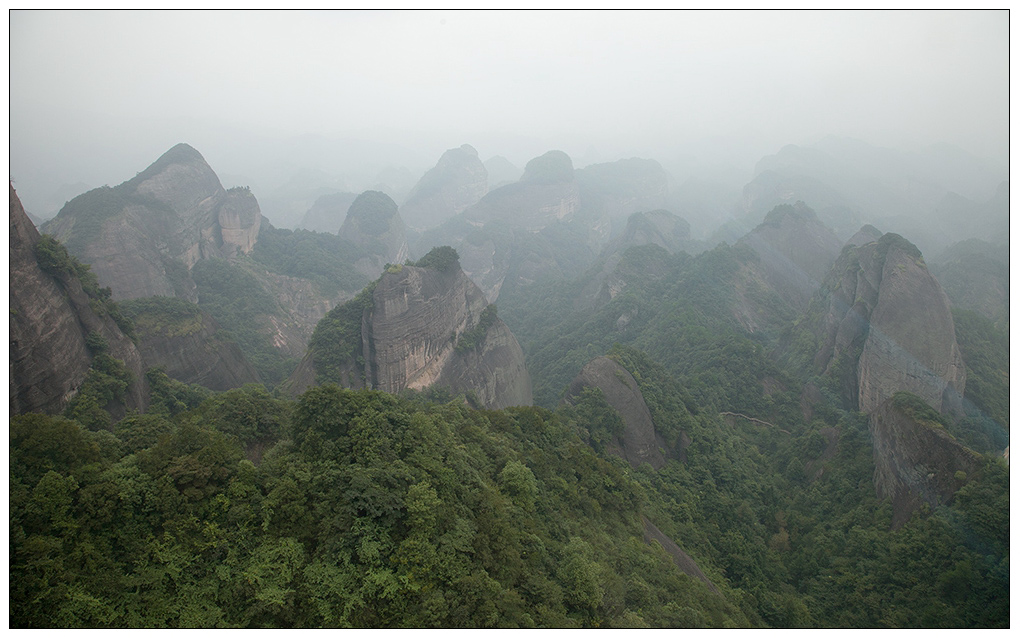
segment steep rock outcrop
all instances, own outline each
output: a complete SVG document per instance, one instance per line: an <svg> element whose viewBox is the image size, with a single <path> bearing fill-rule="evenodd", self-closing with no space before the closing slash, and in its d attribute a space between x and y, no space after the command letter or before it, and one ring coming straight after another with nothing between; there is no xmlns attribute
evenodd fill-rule
<svg viewBox="0 0 1020 638"><path fill-rule="evenodd" d="M539 230L554 221L568 219L580 209L580 190L574 178L573 166L569 156L560 151L550 151L529 161L519 182L505 186L490 192L474 205L464 211L464 217L470 224L477 226L498 220L507 222L515 228L527 230Z"/></svg>
<svg viewBox="0 0 1020 638"><path fill-rule="evenodd" d="M319 196L305 214L298 227L304 229L319 232L337 233L343 222L350 207L357 197L356 193L343 192Z"/></svg>
<svg viewBox="0 0 1020 638"><path fill-rule="evenodd" d="M390 197L379 191L366 191L357 197L351 205L339 233L340 237L349 241L364 251L368 255L357 260L354 265L357 270L371 279L378 277L387 263L401 264L408 258L409 254L405 227L397 206Z"/></svg>
<svg viewBox="0 0 1020 638"><path fill-rule="evenodd" d="M901 527L922 504L934 507L949 503L956 492L981 465L981 456L957 442L938 421L938 415L916 397L905 393L899 393L886 400L871 413L869 421L872 435L875 466L874 483L878 497L891 499L893 507L893 527Z"/></svg>
<svg viewBox="0 0 1020 638"><path fill-rule="evenodd" d="M646 543L650 544L654 541L659 544L672 559L675 565L685 574L702 582L715 594L720 594L718 589L701 570L692 557L682 550L676 542L661 531L644 516L642 515L643 536Z"/></svg>
<svg viewBox="0 0 1020 638"><path fill-rule="evenodd" d="M400 210L401 215L409 226L420 229L436 226L455 216L480 200L488 191L488 172L474 148L466 144L458 148L447 150L436 165L425 174L414 187Z"/></svg>
<svg viewBox="0 0 1020 638"><path fill-rule="evenodd" d="M666 210L658 209L645 212L636 212L628 217L627 224L617 246L614 242L615 250L622 251L628 247L652 244L658 245L675 254L690 247L691 238L690 225L686 220Z"/></svg>
<svg viewBox="0 0 1020 638"><path fill-rule="evenodd" d="M116 416L128 409L143 410L147 404L148 389L143 373L142 359L135 345L122 331L99 299L93 299L83 288L81 279L72 271L43 269L37 259L36 247L42 237L28 218L12 186L10 190L9 315L9 363L10 413L15 414L33 411L59 414L76 394L91 366L94 355L87 344L90 334L98 334L107 342L110 356L123 361L132 378L121 405L106 406Z"/></svg>
<svg viewBox="0 0 1020 638"><path fill-rule="evenodd" d="M531 383L519 344L477 286L462 272L453 250L447 247L434 250L415 266L395 266L353 300L331 311L316 329L308 354L287 384L292 393L301 392L315 380L336 382L347 387L369 387L388 392L437 386L456 392L473 392L484 406L492 408L532 404Z"/></svg>
<svg viewBox="0 0 1020 638"><path fill-rule="evenodd" d="M111 288L115 299L127 299L152 296L180 296L191 301L197 300L193 284L179 266L189 269L200 259L215 257L227 258L250 252L256 242L262 216L254 196L245 188L223 189L216 175L197 151L186 144L178 144L133 178L113 188L104 187L87 192L70 201L44 228L66 244L70 251L92 267L98 278Z"/></svg>
<svg viewBox="0 0 1020 638"><path fill-rule="evenodd" d="M244 356L236 343L218 334L219 326L208 314L186 301L172 298L152 298L124 302L124 313L133 320L139 349L146 367L162 366L171 378L190 384L196 384L219 392L239 387L247 383L259 383L260 379L256 371Z"/></svg>
<svg viewBox="0 0 1020 638"><path fill-rule="evenodd" d="M882 237L883 233L873 226L869 224L864 226L851 237L845 244L846 245L858 247L878 240Z"/></svg>
<svg viewBox="0 0 1020 638"><path fill-rule="evenodd" d="M631 248L645 246L658 246L673 255L693 246L690 237L690 225L682 218L666 210L654 210L635 213L628 217L626 226L622 235L614 239L604 248L596 262L597 270L589 271L590 276L584 284L576 302L578 306L600 306L607 303L626 287L626 279L616 272L626 251ZM661 262L652 261L657 265Z"/></svg>
<svg viewBox="0 0 1020 638"><path fill-rule="evenodd" d="M621 435L614 438L606 448L626 460L635 468L647 461L655 470L665 465L665 458L661 450L665 443L656 433L650 412L634 377L622 366L614 360L604 356L591 360L570 384L565 401L571 404L587 386L601 391L606 401L619 415L623 421L625 429Z"/></svg>
<svg viewBox="0 0 1020 638"><path fill-rule="evenodd" d="M842 243L829 228L820 222L815 212L800 202L793 205L780 205L769 212L763 223L740 240L758 253L763 276L790 304L801 310L806 309L811 297L817 289L840 253Z"/></svg>
<svg viewBox="0 0 1020 638"><path fill-rule="evenodd" d="M937 281L928 270L920 253L915 246L898 235L888 233L878 241L858 247L845 247L813 303L813 313L821 314L820 347L814 359L818 370L837 377L852 408L869 414L896 392L905 391L919 396L929 405L942 412L958 410L966 379L965 369L957 342L948 300Z"/></svg>

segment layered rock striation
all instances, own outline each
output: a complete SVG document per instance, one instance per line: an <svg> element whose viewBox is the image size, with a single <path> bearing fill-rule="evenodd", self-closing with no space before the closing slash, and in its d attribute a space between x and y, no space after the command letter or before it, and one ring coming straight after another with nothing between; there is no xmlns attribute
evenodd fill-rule
<svg viewBox="0 0 1020 638"><path fill-rule="evenodd" d="M442 386L456 393L474 393L481 405L492 408L532 404L531 383L519 344L477 286L461 271L455 251L445 246L433 251L414 266L395 266L353 300L331 311L318 326L307 355L287 385L296 394L315 382L335 382L348 387L367 387L389 392Z"/></svg>
<svg viewBox="0 0 1020 638"><path fill-rule="evenodd" d="M88 373L96 354L96 343L105 342L109 355L123 362L130 378L122 403L106 407L113 413L122 413L126 409L142 410L146 407L148 390L144 376L142 359L134 343L124 333L107 309L102 292L95 285L97 296L90 295L69 259L60 262L59 257L62 247L53 243L58 259L48 259L41 264L37 247L41 240L40 234L27 216L12 186L10 190L9 315L9 364L10 412L16 414L34 411L59 414L77 393Z"/></svg>

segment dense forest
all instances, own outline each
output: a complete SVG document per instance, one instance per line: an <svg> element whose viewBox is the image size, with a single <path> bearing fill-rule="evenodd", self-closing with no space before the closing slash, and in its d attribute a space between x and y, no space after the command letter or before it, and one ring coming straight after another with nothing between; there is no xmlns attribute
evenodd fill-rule
<svg viewBox="0 0 1020 638"><path fill-rule="evenodd" d="M891 531L889 505L875 498L867 423L854 413L832 414L833 427L816 424L788 430L718 416L641 352L617 346L610 354L637 377L654 417L668 435L689 434L686 461L633 469L600 444L622 426L617 415L595 391L573 406L479 411L440 391L395 395L323 385L292 401L278 398L257 385L212 395L152 373L153 407L95 432L66 417L28 414L11 421L11 616L15 627L796 627L1008 626L1008 473L1000 461L989 458L949 507L917 514L902 529ZM713 586L683 574L659 544L643 542L643 521L653 523L695 558ZM838 447L827 438L835 426L840 432Z"/></svg>

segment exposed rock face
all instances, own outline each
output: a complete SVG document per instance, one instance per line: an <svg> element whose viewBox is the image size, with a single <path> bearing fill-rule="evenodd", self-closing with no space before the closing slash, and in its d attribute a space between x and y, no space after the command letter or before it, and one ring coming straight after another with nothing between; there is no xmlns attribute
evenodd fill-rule
<svg viewBox="0 0 1020 638"><path fill-rule="evenodd" d="M68 272L50 273L40 267L35 254L40 235L27 216L12 186L10 192L10 275L9 302L10 331L9 360L10 410L12 414L36 411L59 414L76 394L91 365L93 356L85 342L89 334L98 333L108 342L110 355L123 361L134 380L129 385L123 406L108 406L112 412L123 412L124 408L143 410L147 404L148 389L143 373L142 359L133 342L126 337L111 317L94 309L77 276Z"/></svg>
<svg viewBox="0 0 1020 638"><path fill-rule="evenodd" d="M281 310L274 314L266 315L262 324L262 332L268 336L277 350L286 357L301 357L306 352L308 342L318 322L333 308L351 298L353 294L342 290L331 296L324 296L310 280L263 271L258 274L263 286L277 301Z"/></svg>
<svg viewBox="0 0 1020 638"><path fill-rule="evenodd" d="M316 199L311 208L307 211L298 227L300 228L320 232L338 233L341 226L350 207L358 195L350 192L342 192L331 194L323 195Z"/></svg>
<svg viewBox="0 0 1020 638"><path fill-rule="evenodd" d="M671 557L679 569L689 576L703 582L713 593L720 594L719 590L704 574L693 559L677 545L678 544L662 532L642 514L643 534L646 543L657 542Z"/></svg>
<svg viewBox="0 0 1020 638"><path fill-rule="evenodd" d="M365 191L351 205L339 234L341 238L346 239L369 254L355 262L355 268L371 279L378 277L387 263L401 264L408 258L409 254L405 227L396 204L390 197L379 191Z"/></svg>
<svg viewBox="0 0 1020 638"><path fill-rule="evenodd" d="M802 310L807 308L808 303L840 253L842 242L820 221L815 213L800 201L793 205L780 205L769 212L763 223L745 236L741 241L755 250L761 258L762 274L775 290L781 294L791 305Z"/></svg>
<svg viewBox="0 0 1020 638"><path fill-rule="evenodd" d="M858 247L878 240L882 237L883 233L873 226L869 224L864 226L847 241L845 245Z"/></svg>
<svg viewBox="0 0 1020 638"><path fill-rule="evenodd" d="M147 367L164 366L168 376L184 383L197 384L215 391L223 391L239 387L247 383L260 383L259 376L234 342L226 340L217 335L219 326L211 317L196 306L190 308L191 313L168 322L165 317L151 312L131 312L130 306L124 310L133 318L139 349Z"/></svg>
<svg viewBox="0 0 1020 638"><path fill-rule="evenodd" d="M980 455L961 445L930 414L926 419L923 411L910 404L917 401L908 395L900 394L886 400L871 413L870 419L875 465L874 483L878 497L891 499L893 506L893 527L901 527L923 503L933 507L948 503L956 492L981 465ZM963 472L962 478L958 478L957 472Z"/></svg>
<svg viewBox="0 0 1020 638"><path fill-rule="evenodd" d="M143 172L114 188L105 187L88 192L68 202L56 217L44 229L65 243L71 252L90 265L100 280L111 287L115 300L154 296L180 296L196 302L193 285L173 269L175 261L190 269L199 259L215 257L227 258L250 252L257 240L261 219L258 203L246 188L224 190L216 175L197 151L186 144L179 144L168 151Z"/></svg>
<svg viewBox="0 0 1020 638"><path fill-rule="evenodd" d="M435 386L448 388L455 393L474 392L484 406L497 409L514 405L530 405L532 401L530 377L525 369L523 352L513 335L488 305L482 291L463 273L455 259L450 263L435 267L403 266L383 275L371 290L327 315L325 322L342 322L347 317L348 327L340 333L347 343L325 343L327 349L346 349L347 354L339 356L316 350L316 343L288 384L292 393L302 392L322 370L322 360L338 361L335 378L324 379L350 387L369 387L389 392Z"/></svg>
<svg viewBox="0 0 1020 638"><path fill-rule="evenodd" d="M628 247L652 244L659 245L671 253L676 253L688 248L691 242L690 227L686 220L666 210L659 209L646 212L638 212L633 214L627 219L627 223L619 245L616 250L622 251Z"/></svg>
<svg viewBox="0 0 1020 638"><path fill-rule="evenodd" d="M665 458L660 448L666 444L656 434L650 412L635 379L626 369L614 360L603 356L589 362L569 386L566 401L570 402L579 395L585 387L599 388L606 401L620 416L626 427L621 437L615 437L607 449L626 460L635 468L647 461L655 470L665 465Z"/></svg>
<svg viewBox="0 0 1020 638"><path fill-rule="evenodd" d="M434 168L430 169L413 188L401 209L401 215L411 227L422 229L439 225L479 201L488 191L488 171L478 157L477 150L466 144L458 148L447 150Z"/></svg>
<svg viewBox="0 0 1020 638"><path fill-rule="evenodd" d="M920 397L929 405L942 412L957 410L965 385L966 376L947 297L927 268L917 248L900 236L890 233L879 240L859 247L848 246L838 259L815 302L824 307L821 333L821 346L814 360L818 368L839 377L852 408L869 414L896 392L907 391Z"/></svg>

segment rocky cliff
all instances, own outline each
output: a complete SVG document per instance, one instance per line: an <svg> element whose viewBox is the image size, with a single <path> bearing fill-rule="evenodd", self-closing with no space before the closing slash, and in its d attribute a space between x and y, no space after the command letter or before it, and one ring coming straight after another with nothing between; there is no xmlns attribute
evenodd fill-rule
<svg viewBox="0 0 1020 638"><path fill-rule="evenodd" d="M896 392L907 391L920 397L929 405L942 412L957 410L964 390L966 377L948 301L938 282L928 270L919 250L900 236L890 233L875 242L845 248L813 302L809 315L819 314L819 347L815 359L816 368L838 379L851 408L870 413Z"/></svg>
<svg viewBox="0 0 1020 638"><path fill-rule="evenodd" d="M60 245L47 239L42 248L40 234L28 218L12 186L10 191L9 313L10 323L9 362L10 412L14 414L35 411L59 414L78 392L90 369L100 347L108 349L109 355L123 362L130 379L121 401L105 406L112 414L119 415L126 409L144 410L148 394L141 357L133 342L124 334L111 313L117 311L93 278L83 281L82 275L91 276L85 267L74 263Z"/></svg>
<svg viewBox="0 0 1020 638"><path fill-rule="evenodd" d="M425 174L414 187L400 210L401 215L409 226L419 229L434 227L457 215L480 200L488 191L488 173L474 148L466 144L458 148L447 150L436 165Z"/></svg>
<svg viewBox="0 0 1020 638"><path fill-rule="evenodd" d="M105 187L87 192L70 201L43 229L65 243L70 251L92 267L98 278L111 288L115 299L155 296L177 296L197 301L194 286L186 272L200 259L219 257L227 258L250 252L257 240L261 219L258 203L246 188L224 189L216 175L197 151L186 144L178 144L133 178L113 188Z"/></svg>
<svg viewBox="0 0 1020 638"><path fill-rule="evenodd" d="M414 266L394 266L355 299L331 311L317 327L307 355L287 385L296 395L317 380L336 382L348 387L369 387L389 392L438 386L447 388L456 393L473 392L481 403L490 408L532 404L531 385L520 346L480 290L460 269L455 252L448 247L436 248Z"/></svg>
<svg viewBox="0 0 1020 638"><path fill-rule="evenodd" d="M409 254L405 227L397 206L390 197L379 191L366 191L357 197L351 205L338 235L342 238L349 241L364 252L365 256L358 259L354 264L356 269L370 279L378 277L387 263L401 264L408 258Z"/></svg>
<svg viewBox="0 0 1020 638"><path fill-rule="evenodd" d="M357 193L342 192L323 195L318 197L302 218L298 228L320 232L327 232L336 234L341 226L351 205L357 197Z"/></svg>
<svg viewBox="0 0 1020 638"><path fill-rule="evenodd" d="M661 449L666 443L656 433L650 412L635 379L622 365L605 356L594 359L586 365L570 384L565 401L572 404L585 388L596 388L601 391L608 405L618 413L624 424L624 431L613 439L607 447L609 451L625 459L635 468L646 461L655 469L660 469L666 462Z"/></svg>
<svg viewBox="0 0 1020 638"><path fill-rule="evenodd" d="M256 371L244 356L236 343L220 334L219 326L210 316L195 305L180 299L154 297L123 302L123 313L133 321L139 350L147 367L162 366L171 378L190 384L197 384L215 391L223 391L241 386L247 383L259 383L260 379Z"/></svg>
<svg viewBox="0 0 1020 638"><path fill-rule="evenodd" d="M870 415L870 427L872 435L875 466L874 483L878 497L891 499L893 507L893 527L899 527L909 519L912 513L925 504L933 508L948 503L954 495L981 466L981 456L960 444L948 433L939 421L939 416L925 403L917 397L906 393L898 393L882 402Z"/></svg>
<svg viewBox="0 0 1020 638"><path fill-rule="evenodd" d="M840 253L842 243L831 230L820 221L814 211L801 202L791 205L780 205L769 212L762 223L739 241L749 246L760 256L761 273L771 286L793 306L801 310L806 309L812 295L818 288Z"/></svg>
<svg viewBox="0 0 1020 638"><path fill-rule="evenodd" d="M465 220L476 226L498 220L507 222L518 228L529 230L539 230L554 221L568 219L580 209L580 189L574 178L574 172L571 158L561 151L550 151L529 161L519 182L492 191L464 212Z"/></svg>

